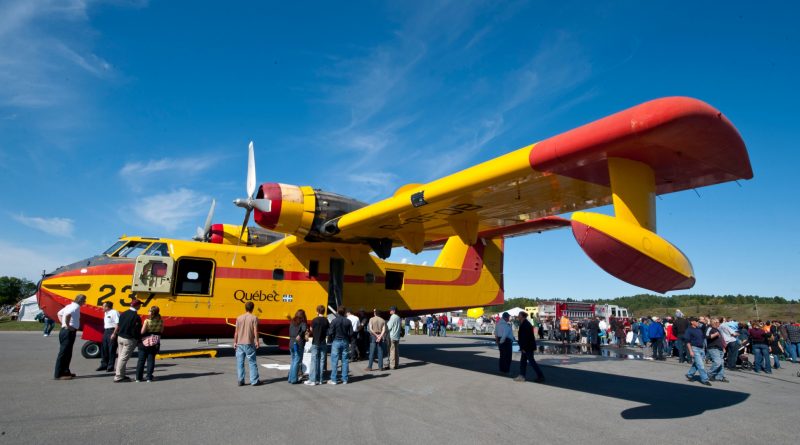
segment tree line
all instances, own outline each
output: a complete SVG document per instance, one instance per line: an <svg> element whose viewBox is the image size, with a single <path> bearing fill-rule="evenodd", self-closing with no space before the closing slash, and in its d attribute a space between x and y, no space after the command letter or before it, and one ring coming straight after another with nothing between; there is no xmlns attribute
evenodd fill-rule
<svg viewBox="0 0 800 445"><path fill-rule="evenodd" d="M798 300L788 300L780 296L770 297L764 297L752 295L712 295L696 294L670 295L638 294L638 295L618 297L611 299L587 300L600 304L611 304L627 308L634 312L640 309L662 307L666 308L732 304L740 305L751 304L799 304ZM520 297L505 300L504 304L496 310L506 310L516 307L526 307L535 306L542 302L554 300L548 299ZM578 302L583 300L568 298L557 301Z"/></svg>
<svg viewBox="0 0 800 445"><path fill-rule="evenodd" d="M36 284L24 278L11 277L7 276L0 277L0 305L14 305L23 299L33 295L36 291Z"/></svg>

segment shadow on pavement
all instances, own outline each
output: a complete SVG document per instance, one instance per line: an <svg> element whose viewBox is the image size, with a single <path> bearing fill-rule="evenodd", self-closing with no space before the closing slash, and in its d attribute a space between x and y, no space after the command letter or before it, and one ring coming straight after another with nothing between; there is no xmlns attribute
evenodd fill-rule
<svg viewBox="0 0 800 445"><path fill-rule="evenodd" d="M609 374L600 372L545 365L540 363L546 378L544 385L640 403L644 405L624 410L620 414L623 419L667 419L686 418L699 415L708 410L719 409L744 402L750 394L718 388L722 383L710 388L694 384L668 382L637 377ZM473 348L480 345L466 342L459 344L435 345L404 345L401 351L403 357L436 364L490 374L499 375L497 358L483 356L480 351L461 351L460 348ZM516 375L519 364L519 356L515 354L511 376ZM676 380L683 380L684 370L675 373Z"/></svg>

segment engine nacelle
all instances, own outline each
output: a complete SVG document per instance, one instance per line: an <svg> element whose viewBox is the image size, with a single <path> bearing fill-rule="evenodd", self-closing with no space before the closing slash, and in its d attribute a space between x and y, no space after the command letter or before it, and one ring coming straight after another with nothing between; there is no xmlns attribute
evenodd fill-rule
<svg viewBox="0 0 800 445"><path fill-rule="evenodd" d="M606 215L584 212L575 212L572 216L572 230L577 242L588 256L599 266L608 273L631 284L662 293L673 290L690 288L696 283L692 266L688 259L680 250L652 231L622 219Z"/></svg>
<svg viewBox="0 0 800 445"><path fill-rule="evenodd" d="M308 186L299 186L276 183L264 183L258 189L256 199L270 199L270 209L267 213L254 208L254 220L262 227L268 230L301 236L307 239L320 239L321 227L326 221L336 218L365 206L365 203L343 196L314 189Z"/></svg>

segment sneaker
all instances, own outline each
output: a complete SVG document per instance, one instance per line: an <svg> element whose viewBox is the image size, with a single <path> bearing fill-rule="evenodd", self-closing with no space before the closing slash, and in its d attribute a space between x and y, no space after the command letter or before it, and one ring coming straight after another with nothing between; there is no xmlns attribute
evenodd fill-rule
<svg viewBox="0 0 800 445"><path fill-rule="evenodd" d="M101 366L99 367L94 371L104 371L108 368L104 366Z"/></svg>
<svg viewBox="0 0 800 445"><path fill-rule="evenodd" d="M731 381L724 377L720 379L715 379L715 381L719 382L728 383Z"/></svg>
<svg viewBox="0 0 800 445"><path fill-rule="evenodd" d="M114 379L114 383L127 382L131 381L131 379L127 376L120 379Z"/></svg>
<svg viewBox="0 0 800 445"><path fill-rule="evenodd" d="M261 384L262 384L260 380L258 381L254 382L256 383L251 383L251 387L261 386Z"/></svg>
<svg viewBox="0 0 800 445"><path fill-rule="evenodd" d="M371 372L374 370L371 368L364 368L364 371L367 372Z"/></svg>
<svg viewBox="0 0 800 445"><path fill-rule="evenodd" d="M244 381L238 381L237 384L237 386L244 386Z"/></svg>
<svg viewBox="0 0 800 445"><path fill-rule="evenodd" d="M134 381L134 382L138 383L143 381L137 378L135 378Z"/></svg>
<svg viewBox="0 0 800 445"><path fill-rule="evenodd" d="M70 375L66 375L59 377L58 380L71 380L74 378Z"/></svg>
<svg viewBox="0 0 800 445"><path fill-rule="evenodd" d="M711 386L713 385L709 382L711 381L704 381L706 382L702 382L700 383L706 386Z"/></svg>
<svg viewBox="0 0 800 445"><path fill-rule="evenodd" d="M537 383L541 383L545 382L545 377L538 377L533 381Z"/></svg>
<svg viewBox="0 0 800 445"><path fill-rule="evenodd" d="M151 383L152 381L152 379L147 379L146 381L147 383Z"/></svg>
<svg viewBox="0 0 800 445"><path fill-rule="evenodd" d="M43 337L48 337L48 334L43 334Z"/></svg>
<svg viewBox="0 0 800 445"><path fill-rule="evenodd" d="M302 383L305 385L310 386L314 386L317 384L314 382L308 381L306 381Z"/></svg>
<svg viewBox="0 0 800 445"><path fill-rule="evenodd" d="M343 380L342 385L344 385L348 384L348 381L344 381Z"/></svg>
<svg viewBox="0 0 800 445"><path fill-rule="evenodd" d="M329 385L335 385L339 384L337 382L333 380L330 380L326 383Z"/></svg>
<svg viewBox="0 0 800 445"><path fill-rule="evenodd" d="M515 383L516 382L525 382L525 377L521 375L519 375L514 378Z"/></svg>
<svg viewBox="0 0 800 445"><path fill-rule="evenodd" d="M692 382L694 380L693 376L689 376L687 375L685 376L687 380L688 381Z"/></svg>

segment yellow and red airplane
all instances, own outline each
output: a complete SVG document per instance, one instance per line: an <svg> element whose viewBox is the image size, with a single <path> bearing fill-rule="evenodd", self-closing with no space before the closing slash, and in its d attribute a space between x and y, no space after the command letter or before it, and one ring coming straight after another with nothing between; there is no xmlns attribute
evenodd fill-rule
<svg viewBox="0 0 800 445"><path fill-rule="evenodd" d="M244 303L254 301L264 335L286 336L290 317L300 308L313 315L315 306L365 308L396 306L402 316L502 304L504 238L570 226L579 245L593 261L610 274L633 285L659 292L691 288L696 281L690 262L680 250L656 234L655 195L753 177L746 146L732 124L717 110L695 98L673 97L651 101L425 184L408 184L398 189L391 197L369 205L350 198L305 186L265 183L256 188L252 142L248 154L247 197L233 202L247 211L242 226L211 224L214 204L204 227L193 240L124 236L103 254L60 268L44 276L39 286L39 305L50 318L79 294L87 294L88 302L82 309L84 356L94 356L102 336L102 303L108 300L127 307L134 294L147 305L158 305L165 320L165 337L187 338L232 336L231 320L243 312ZM414 253L431 248L442 249L434 265L426 266L385 261L398 245ZM581 211L613 203L615 217ZM251 212L260 228L247 228ZM557 216L572 213L570 220Z"/></svg>

